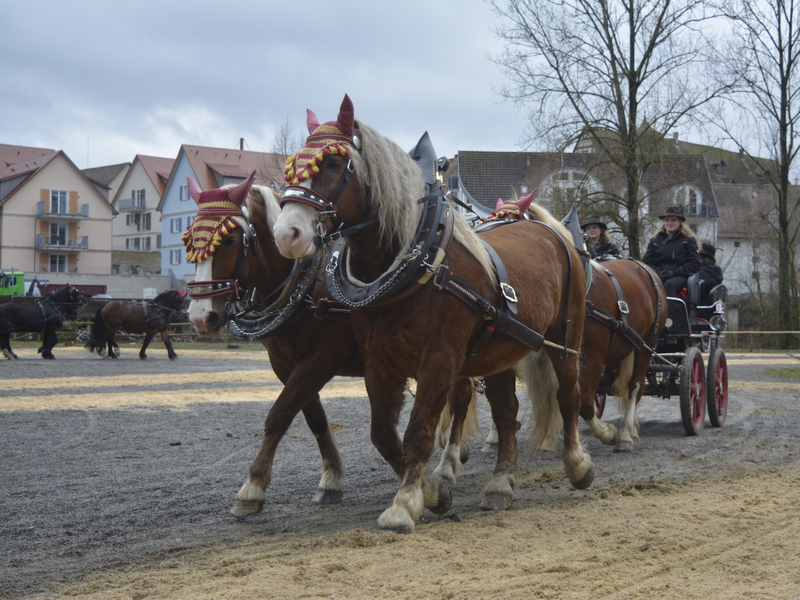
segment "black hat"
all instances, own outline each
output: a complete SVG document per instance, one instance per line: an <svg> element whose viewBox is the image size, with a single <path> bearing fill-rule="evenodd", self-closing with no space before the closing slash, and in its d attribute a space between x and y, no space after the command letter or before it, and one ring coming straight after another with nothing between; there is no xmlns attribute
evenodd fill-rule
<svg viewBox="0 0 800 600"><path fill-rule="evenodd" d="M681 209L677 206L672 206L667 208L663 214L658 217L663 220L666 217L670 216L679 218L682 222L686 220L682 213Z"/></svg>
<svg viewBox="0 0 800 600"><path fill-rule="evenodd" d="M600 217L595 215L596 216L591 216L587 219L585 223L581 224L580 228L584 231L587 226L595 224L600 226L604 231L607 230L607 227Z"/></svg>
<svg viewBox="0 0 800 600"><path fill-rule="evenodd" d="M707 242L703 242L699 251L699 254L710 258L715 259L715 253L716 249L713 244Z"/></svg>

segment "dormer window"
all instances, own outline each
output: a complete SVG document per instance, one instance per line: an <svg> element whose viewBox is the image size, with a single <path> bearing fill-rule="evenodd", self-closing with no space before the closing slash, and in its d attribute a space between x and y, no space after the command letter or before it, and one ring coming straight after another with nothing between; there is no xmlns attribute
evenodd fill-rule
<svg viewBox="0 0 800 600"><path fill-rule="evenodd" d="M673 188L673 204L684 207L684 214L688 217L705 217L709 216L709 206L703 203L703 195L700 189L690 184L683 184Z"/></svg>

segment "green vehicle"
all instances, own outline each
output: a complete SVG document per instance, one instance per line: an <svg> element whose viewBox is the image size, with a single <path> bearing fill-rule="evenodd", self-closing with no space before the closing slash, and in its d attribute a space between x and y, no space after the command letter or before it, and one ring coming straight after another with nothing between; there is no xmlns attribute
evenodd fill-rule
<svg viewBox="0 0 800 600"><path fill-rule="evenodd" d="M7 272L0 271L0 297L4 297L25 296L25 288L24 273L13 269L11 271Z"/></svg>

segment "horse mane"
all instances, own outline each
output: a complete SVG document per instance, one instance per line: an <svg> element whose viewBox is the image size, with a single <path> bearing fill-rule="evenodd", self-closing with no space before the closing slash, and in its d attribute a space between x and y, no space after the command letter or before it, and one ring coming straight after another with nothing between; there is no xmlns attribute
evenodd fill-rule
<svg viewBox="0 0 800 600"><path fill-rule="evenodd" d="M154 304L158 304L159 299L160 300L167 300L168 297L177 293L176 290L166 290L156 296L153 301Z"/></svg>
<svg viewBox="0 0 800 600"><path fill-rule="evenodd" d="M51 302L58 303L62 303L67 302L71 300L70 293L71 289L68 285L49 295L46 299Z"/></svg>
<svg viewBox="0 0 800 600"><path fill-rule="evenodd" d="M271 231L281 211L278 198L274 190L268 186L252 185L247 198L247 206L250 213L250 219L252 223L253 211L253 207L256 206L263 209L265 213L265 226Z"/></svg>
<svg viewBox="0 0 800 600"><path fill-rule="evenodd" d="M526 213L531 219L547 224L557 231L568 243L571 247L574 243L573 236L571 232L547 210L542 207L532 203L529 207Z"/></svg>
<svg viewBox="0 0 800 600"><path fill-rule="evenodd" d="M356 126L361 136L362 152L352 151L350 157L354 164L363 195L370 198L374 216L379 219L381 243L387 245L397 244L402 250L408 248L414 239L423 207L416 201L428 194L423 172L410 156L395 143L356 119ZM455 221L454 236L479 262L489 276L494 280L495 276L490 257L480 240L462 215L454 210Z"/></svg>

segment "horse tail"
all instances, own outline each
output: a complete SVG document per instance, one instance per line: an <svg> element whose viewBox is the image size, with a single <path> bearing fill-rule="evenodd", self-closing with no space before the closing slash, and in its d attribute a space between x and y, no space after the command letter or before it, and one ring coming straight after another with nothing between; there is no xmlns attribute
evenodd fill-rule
<svg viewBox="0 0 800 600"><path fill-rule="evenodd" d="M101 314L103 307L99 307L96 312L92 322L89 341L85 344L85 348L92 352L96 352L100 353L104 350L106 342L110 333L107 328Z"/></svg>
<svg viewBox="0 0 800 600"><path fill-rule="evenodd" d="M478 438L479 437L484 437L479 422L477 404L477 391L475 385L472 385L470 402L468 406L468 411L465 420L462 434L462 438L470 441Z"/></svg>
<svg viewBox="0 0 800 600"><path fill-rule="evenodd" d="M527 436L531 449L535 452L541 450L547 452L555 451L556 441L563 430L563 422L560 411L557 395L559 383L549 355L543 351L531 353L516 365L517 374L525 384L532 407L532 419L527 428Z"/></svg>
<svg viewBox="0 0 800 600"><path fill-rule="evenodd" d="M619 406L622 413L626 413L630 400L630 383L633 373L635 357L635 353L633 351L623 359L620 364L619 373L615 380L613 387L613 394L619 398Z"/></svg>
<svg viewBox="0 0 800 600"><path fill-rule="evenodd" d="M478 417L477 402L477 392L475 386L471 385L471 396L462 430L461 440L465 441L471 441L483 436ZM452 415L450 407L450 402L448 401L442 411L437 429L437 443L440 448L445 448L448 442L452 419Z"/></svg>

